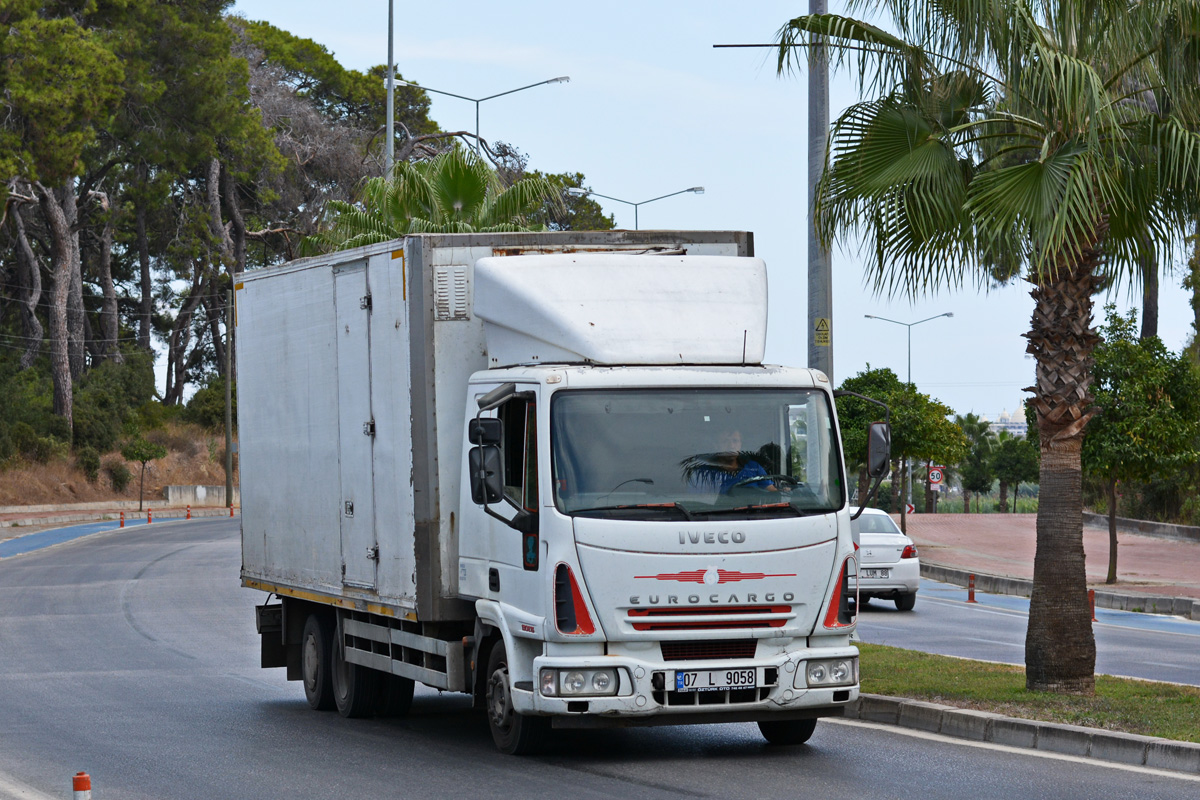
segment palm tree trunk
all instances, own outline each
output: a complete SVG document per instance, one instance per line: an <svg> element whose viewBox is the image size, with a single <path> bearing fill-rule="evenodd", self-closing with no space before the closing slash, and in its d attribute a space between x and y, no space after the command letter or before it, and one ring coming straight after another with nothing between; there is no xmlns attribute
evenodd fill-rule
<svg viewBox="0 0 1200 800"><path fill-rule="evenodd" d="M999 483L999 509L1000 513L1007 513L1007 497L1008 485L1006 481L1002 480Z"/></svg>
<svg viewBox="0 0 1200 800"><path fill-rule="evenodd" d="M901 460L901 481L900 504L900 526L903 533L907 534L907 506L908 488L909 479L907 463L907 456Z"/></svg>
<svg viewBox="0 0 1200 800"><path fill-rule="evenodd" d="M1108 572L1106 579L1106 584L1115 584L1117 579L1117 563L1118 545L1116 519L1117 515L1117 482L1114 478L1109 480L1108 487L1108 492L1109 554Z"/></svg>
<svg viewBox="0 0 1200 800"><path fill-rule="evenodd" d="M1025 648L1027 689L1090 694L1094 692L1095 644L1088 601L1082 530L1082 485L1081 452L1083 431L1092 414L1091 380L1092 353L1099 339L1091 327L1093 294L1098 282L1099 250L1090 248L1074 263L1062 265L1034 285L1031 295L1035 301L1027 350L1036 358L1036 386L1029 388L1038 422L1041 454L1040 487L1033 583ZM1092 241L1099 241L1106 231L1103 225Z"/></svg>
<svg viewBox="0 0 1200 800"><path fill-rule="evenodd" d="M970 513L970 502L971 492L964 487L963 490L963 500L964 504L963 506L964 510L963 513L968 514Z"/></svg>

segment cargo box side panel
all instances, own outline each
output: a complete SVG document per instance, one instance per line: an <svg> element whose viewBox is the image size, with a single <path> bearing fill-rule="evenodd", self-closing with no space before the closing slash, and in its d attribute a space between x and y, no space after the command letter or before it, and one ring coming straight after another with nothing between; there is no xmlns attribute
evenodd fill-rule
<svg viewBox="0 0 1200 800"><path fill-rule="evenodd" d="M410 328L407 304L407 264L404 249L371 257L368 268L371 291L371 376L372 407L376 424L374 448L375 471L376 535L379 550L378 589L380 596L402 607L416 608L413 493L415 488L413 470L410 337L421 333Z"/></svg>
<svg viewBox="0 0 1200 800"><path fill-rule="evenodd" d="M245 279L237 295L237 332L244 576L295 586L341 593L341 566L339 519L337 342L332 272L327 265Z"/></svg>

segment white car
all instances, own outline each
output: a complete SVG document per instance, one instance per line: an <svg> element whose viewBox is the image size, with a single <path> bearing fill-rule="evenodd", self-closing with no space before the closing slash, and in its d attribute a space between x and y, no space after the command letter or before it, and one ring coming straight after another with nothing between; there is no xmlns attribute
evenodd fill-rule
<svg viewBox="0 0 1200 800"><path fill-rule="evenodd" d="M858 588L859 602L864 604L874 597L892 599L900 612L914 609L920 578L920 566L917 549L912 540L904 534L889 515L882 510L866 508L858 519L851 522L854 541L859 545Z"/></svg>

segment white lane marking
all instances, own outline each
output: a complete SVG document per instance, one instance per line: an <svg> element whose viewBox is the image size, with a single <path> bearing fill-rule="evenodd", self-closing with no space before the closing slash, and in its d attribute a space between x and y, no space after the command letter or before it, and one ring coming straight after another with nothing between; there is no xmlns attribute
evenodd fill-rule
<svg viewBox="0 0 1200 800"><path fill-rule="evenodd" d="M988 613L1006 616L1028 617L1028 611L1009 610L975 604L969 604L964 601L958 601L939 598L926 598L924 602L951 606L970 607L974 605L973 610L980 613ZM1127 631L1137 631L1143 633L1179 636L1193 638L1200 638L1200 630L1195 633L1176 631L1168 631L1128 624L1106 623L1099 620L1093 623L1093 628L1103 628ZM1183 622L1182 618L1169 617ZM1107 609L1098 609L1098 611L1107 611Z"/></svg>
<svg viewBox="0 0 1200 800"><path fill-rule="evenodd" d="M0 773L0 797L4 800L57 800L56 796L43 793L3 773ZM70 779L69 777L64 781L64 785Z"/></svg>
<svg viewBox="0 0 1200 800"><path fill-rule="evenodd" d="M1013 647L1024 648L1024 643L1018 643L987 639L970 637L963 637L966 641L970 641Z"/></svg>
<svg viewBox="0 0 1200 800"><path fill-rule="evenodd" d="M1127 764L1045 751L956 738L898 726L853 719L826 718L821 722L849 726L861 726L916 738L963 746L1075 763L1080 764L1200 783L1200 775Z"/></svg>

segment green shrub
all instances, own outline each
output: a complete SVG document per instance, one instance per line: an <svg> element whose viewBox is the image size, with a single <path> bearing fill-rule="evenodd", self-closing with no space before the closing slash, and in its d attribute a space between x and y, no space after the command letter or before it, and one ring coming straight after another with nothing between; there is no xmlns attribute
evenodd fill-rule
<svg viewBox="0 0 1200 800"><path fill-rule="evenodd" d="M182 415L184 419L211 430L216 429L223 429L225 417L225 381L223 377L216 376L209 379L205 386L196 392L188 403ZM236 384L234 384L231 404L234 416L236 419Z"/></svg>
<svg viewBox="0 0 1200 800"><path fill-rule="evenodd" d="M79 469L83 471L89 483L95 484L98 480L101 466L101 460L99 454L94 448L88 447L83 447L78 450L76 456L76 464Z"/></svg>
<svg viewBox="0 0 1200 800"><path fill-rule="evenodd" d="M75 425L74 438L76 446L89 446L101 452L112 450L138 409L154 396L154 379L152 362L147 355L139 352L126 353L124 363L104 362L85 373L80 380L74 396L73 416Z"/></svg>
<svg viewBox="0 0 1200 800"><path fill-rule="evenodd" d="M105 470L110 479L113 490L118 493L124 492L132 478L132 473L123 462L114 460L107 463Z"/></svg>

